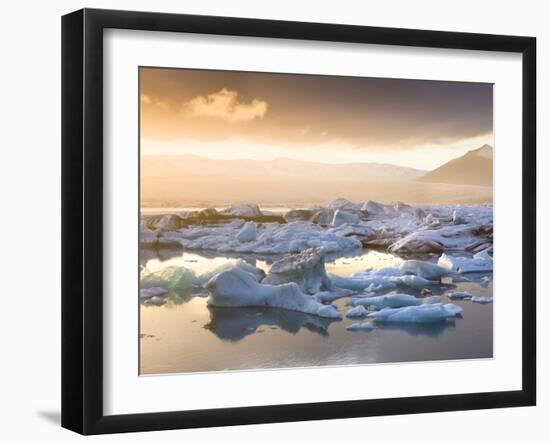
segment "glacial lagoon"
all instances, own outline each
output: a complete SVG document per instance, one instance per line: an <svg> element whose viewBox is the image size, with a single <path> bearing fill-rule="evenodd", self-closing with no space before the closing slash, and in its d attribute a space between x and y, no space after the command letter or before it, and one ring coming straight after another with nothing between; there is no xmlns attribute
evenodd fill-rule
<svg viewBox="0 0 550 443"><path fill-rule="evenodd" d="M379 324L371 331L352 331L345 329L359 320L343 317L340 321L283 309L248 307L221 307L207 306L207 291L171 291L162 306L140 304L140 371L141 375L241 370L351 365L381 363L481 358L491 358L493 350L493 305L473 303L469 300L452 300L464 310L459 317L437 324L401 323ZM140 258L141 266L157 272L165 267L182 266L198 275L210 272L236 261L233 257L168 248L159 250L143 249ZM327 273L347 278L359 272L399 265L405 259L396 255L365 248L350 255L325 261ZM492 273L476 273L469 276L470 281L455 283L452 290L464 291L481 296L492 296ZM249 263L268 272L274 258L244 256ZM343 297L333 302L342 313L348 312L350 297ZM450 287L432 288L432 295L444 294ZM398 291L421 297L418 290L402 289ZM437 257L424 256L425 260L435 262Z"/></svg>

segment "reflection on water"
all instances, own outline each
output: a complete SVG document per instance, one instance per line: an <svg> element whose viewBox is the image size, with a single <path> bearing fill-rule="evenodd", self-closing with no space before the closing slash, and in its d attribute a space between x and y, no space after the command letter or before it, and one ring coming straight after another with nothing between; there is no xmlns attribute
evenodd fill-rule
<svg viewBox="0 0 550 443"><path fill-rule="evenodd" d="M336 320L328 319L297 312L280 309L258 308L235 308L209 307L210 318L210 322L203 327L213 333L219 338L223 340L238 341L251 334L264 332L266 327L273 329L277 328L293 335L297 334L302 327L309 331L324 336L328 336L328 326Z"/></svg>
<svg viewBox="0 0 550 443"><path fill-rule="evenodd" d="M242 260L253 266L268 272L273 262L279 260L283 256L269 255L261 255L221 253L214 251L202 251L198 252L184 251L178 247L174 248L146 249L140 250L140 266L151 271L157 271L167 267L180 266L192 270L198 274L209 272L223 265L238 260ZM325 259L327 272L343 276L349 276L355 273L392 266L398 265L404 260L396 255L373 250L359 250L344 255L332 256L328 255Z"/></svg>
<svg viewBox="0 0 550 443"><path fill-rule="evenodd" d="M376 329L369 332L350 332L345 328L361 320L344 319L335 321L292 311L264 308L216 308L207 306L204 289L190 288L182 291L174 290L168 294L167 303L161 307L140 305L141 337L140 344L141 374L150 374L219 371L224 370L361 364L386 362L438 360L492 357L493 304L481 305L462 300L452 302L460 305L464 310L462 318L442 324L376 324ZM177 250L142 251L140 262L149 270L160 270L169 266L183 266L199 276L237 259L235 256L222 256ZM328 272L343 276L371 269L397 265L402 259L385 253L364 250L359 255L329 259L326 266ZM492 295L492 273L468 275L471 281L456 283L456 289L467 291L477 295ZM253 265L268 271L276 257L244 257L240 258ZM335 302L341 312L346 313L348 297ZM418 291L399 287L399 291L419 296ZM434 286L433 295L440 294L449 288Z"/></svg>
<svg viewBox="0 0 550 443"><path fill-rule="evenodd" d="M456 321L454 320L448 320L444 323L423 324L407 323L391 323L377 324L377 328L383 331L401 331L413 337L420 336L439 337L443 335L448 328L456 328Z"/></svg>

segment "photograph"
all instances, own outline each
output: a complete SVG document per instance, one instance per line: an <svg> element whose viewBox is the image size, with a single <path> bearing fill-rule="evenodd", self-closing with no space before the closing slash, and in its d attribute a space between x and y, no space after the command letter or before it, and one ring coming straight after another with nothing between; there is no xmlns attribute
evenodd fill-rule
<svg viewBox="0 0 550 443"><path fill-rule="evenodd" d="M168 66L139 66L139 212L135 226L139 226L139 372L141 376L229 371L249 371L493 358L493 172L494 140L493 83L175 68Z"/></svg>

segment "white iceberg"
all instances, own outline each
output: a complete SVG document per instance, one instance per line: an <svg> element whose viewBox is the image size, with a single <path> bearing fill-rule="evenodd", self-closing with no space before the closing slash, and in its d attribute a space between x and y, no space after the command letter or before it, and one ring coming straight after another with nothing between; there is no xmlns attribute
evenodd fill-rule
<svg viewBox="0 0 550 443"><path fill-rule="evenodd" d="M356 292L347 289L335 288L330 291L322 291L315 294L314 297L320 302L324 304L331 303L336 300L341 298L348 297Z"/></svg>
<svg viewBox="0 0 550 443"><path fill-rule="evenodd" d="M362 247L361 241L355 238L346 237L332 233L315 224L297 221L288 224L268 223L262 223L261 227L257 225L257 237L251 241L241 241L236 237L241 228L230 224L218 226L198 227L191 227L179 231L179 242L184 248L194 250L211 250L223 253L245 253L265 255L277 255L298 252L311 248L322 247L326 253L339 253L345 251L351 251Z"/></svg>
<svg viewBox="0 0 550 443"><path fill-rule="evenodd" d="M326 318L341 319L343 315L332 305L324 305L311 296L304 294L296 283L289 283L277 286L258 283L256 279L249 273L237 268L218 274L208 281L206 287L210 292L207 302L210 306L231 307L267 307L278 308L301 312Z"/></svg>
<svg viewBox="0 0 550 443"><path fill-rule="evenodd" d="M259 207L255 204L237 204L239 205L234 205L222 211L223 214L238 216L243 217L258 217L263 215Z"/></svg>
<svg viewBox="0 0 550 443"><path fill-rule="evenodd" d="M377 328L376 327L376 326L369 322L363 322L361 323L354 323L348 326L346 329L350 331L362 331L369 332Z"/></svg>
<svg viewBox="0 0 550 443"><path fill-rule="evenodd" d="M298 284L303 291L310 294L314 294L323 291L331 290L333 286L325 271L324 258L322 248L314 248L303 251L298 254L293 254L285 257L272 265L267 276L262 282L265 284L278 285L293 282Z"/></svg>
<svg viewBox="0 0 550 443"><path fill-rule="evenodd" d="M394 309L390 308L386 308L369 314L368 317L377 322L416 323L438 323L446 321L446 319L454 317L463 311L459 305L451 304L433 303L435 304L423 304L416 306L412 306Z"/></svg>
<svg viewBox="0 0 550 443"><path fill-rule="evenodd" d="M416 275L404 275L406 276L391 277L391 281L400 285L406 286L410 288L415 290L420 291L436 284L436 282L432 281Z"/></svg>
<svg viewBox="0 0 550 443"><path fill-rule="evenodd" d="M345 315L346 317L351 319L354 318L361 318L366 317L368 313L367 309L363 306L359 305L347 311Z"/></svg>
<svg viewBox="0 0 550 443"><path fill-rule="evenodd" d="M334 227L336 227L346 223L351 224L355 224L359 222L360 218L358 214L354 212L349 212L342 209L337 209L334 214L331 224Z"/></svg>
<svg viewBox="0 0 550 443"><path fill-rule="evenodd" d="M330 274L330 278L334 286L355 291L361 291L366 290L370 292L374 291L378 292L385 291L389 291L395 288L396 284L386 277L384 276L371 275L359 276L355 276L348 278Z"/></svg>
<svg viewBox="0 0 550 443"><path fill-rule="evenodd" d="M244 224L244 225L238 233L236 237L238 241L243 242L250 242L255 240L257 236L257 226L255 222L249 221Z"/></svg>
<svg viewBox="0 0 550 443"><path fill-rule="evenodd" d="M446 295L449 299L454 300L463 300L470 299L474 296L468 292L464 291L451 291L446 294Z"/></svg>
<svg viewBox="0 0 550 443"><path fill-rule="evenodd" d="M458 257L446 254L442 254L438 261L438 265L445 268L461 273L489 272L493 272L493 258L487 253L484 251L474 255L472 258L466 257Z"/></svg>
<svg viewBox="0 0 550 443"><path fill-rule="evenodd" d="M485 304L492 303L493 301L493 297L487 296L474 296L472 297L471 298L471 302L481 304Z"/></svg>
<svg viewBox="0 0 550 443"><path fill-rule="evenodd" d="M351 299L350 303L355 306L359 306L370 307L378 309L391 308L398 308L410 306L416 306L422 303L422 299L406 294L390 294L388 295L384 295Z"/></svg>
<svg viewBox="0 0 550 443"><path fill-rule="evenodd" d="M362 205L361 209L362 211L366 211L369 215L376 215L384 213L384 205L380 203L373 201L369 200Z"/></svg>
<svg viewBox="0 0 550 443"><path fill-rule="evenodd" d="M400 265L401 272L405 275L415 275L431 281L441 281L442 277L451 277L455 278L458 277L457 273L450 269L428 262L417 260L407 260Z"/></svg>

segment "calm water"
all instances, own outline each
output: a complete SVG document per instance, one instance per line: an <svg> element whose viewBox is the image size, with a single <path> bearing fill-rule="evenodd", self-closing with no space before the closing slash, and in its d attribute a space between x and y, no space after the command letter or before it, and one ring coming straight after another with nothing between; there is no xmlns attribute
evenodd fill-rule
<svg viewBox="0 0 550 443"><path fill-rule="evenodd" d="M463 316L445 324L431 325L398 324L382 325L370 332L353 332L345 330L350 324L362 320L348 320L334 321L296 312L262 308L207 308L205 294L171 294L166 305L159 307L141 305L141 374L151 374L333 365L345 365L404 361L439 360L492 357L493 339L493 304L475 304L468 301L452 301L464 308ZM192 269L198 274L209 271L234 259L230 257L209 257L194 253L166 250L159 257L156 252L144 251L141 258L141 265L153 270L176 265ZM399 263L401 259L391 255L373 251L363 251L359 256L340 258L326 265L327 272L345 276L361 271L390 266ZM457 288L479 295L492 295L492 275L491 280L483 285L475 282L457 284ZM262 257L247 257L247 261L267 271L273 259ZM347 298L335 302L345 314ZM419 295L411 290L410 294Z"/></svg>

